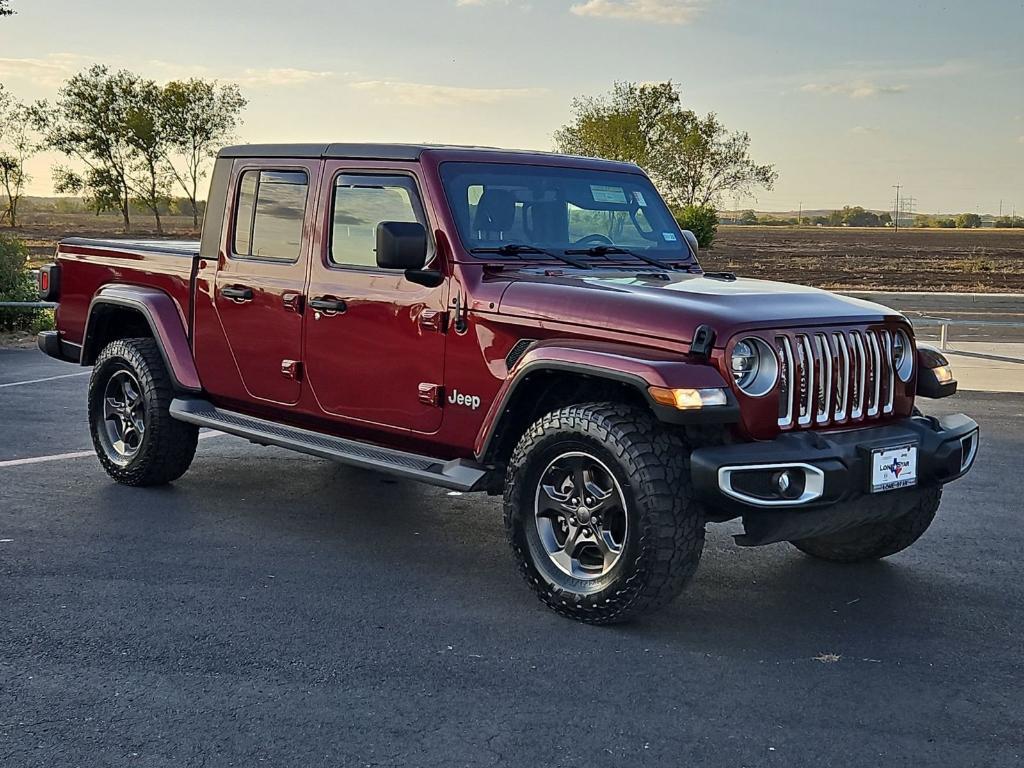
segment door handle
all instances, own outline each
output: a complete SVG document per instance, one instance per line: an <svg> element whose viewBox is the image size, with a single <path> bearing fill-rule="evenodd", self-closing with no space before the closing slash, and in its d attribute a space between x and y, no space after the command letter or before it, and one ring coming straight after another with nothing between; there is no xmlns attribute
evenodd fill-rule
<svg viewBox="0 0 1024 768"><path fill-rule="evenodd" d="M309 301L309 306L316 311L328 313L344 313L347 309L347 305L345 301L334 297L324 296L317 297Z"/></svg>
<svg viewBox="0 0 1024 768"><path fill-rule="evenodd" d="M238 302L244 302L253 300L253 289L242 286L230 286L222 288L220 292L222 297Z"/></svg>

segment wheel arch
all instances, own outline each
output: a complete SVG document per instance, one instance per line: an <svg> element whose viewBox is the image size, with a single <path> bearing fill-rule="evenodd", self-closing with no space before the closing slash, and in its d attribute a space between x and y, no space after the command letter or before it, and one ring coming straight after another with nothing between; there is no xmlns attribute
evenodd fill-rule
<svg viewBox="0 0 1024 768"><path fill-rule="evenodd" d="M576 403L602 401L626 402L647 409L660 421L671 424L728 423L738 421L738 405L715 368L705 364L694 363L682 357L619 345L541 342L530 348L514 366L494 401L478 434L474 448L477 458L486 463L503 464L514 448L520 436L534 421L550 411ZM649 391L650 386L671 387L723 387L728 394L729 404L714 412L682 411L655 402Z"/></svg>
<svg viewBox="0 0 1024 768"><path fill-rule="evenodd" d="M202 387L194 362L182 314L177 304L168 294L156 289L139 286L118 285L101 288L91 301L82 346L81 365L92 365L103 348L112 341L135 337L146 337L154 339L177 391L200 392Z"/></svg>

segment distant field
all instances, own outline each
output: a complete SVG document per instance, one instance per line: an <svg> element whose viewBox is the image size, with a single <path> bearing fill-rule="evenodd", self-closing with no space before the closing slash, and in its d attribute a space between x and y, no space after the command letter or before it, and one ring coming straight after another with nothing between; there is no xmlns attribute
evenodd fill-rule
<svg viewBox="0 0 1024 768"><path fill-rule="evenodd" d="M897 235L890 229L840 228L798 228L722 226L714 248L700 254L705 269L838 289L992 292L1024 292L1024 230L902 230ZM51 259L56 241L65 236L121 237L119 217L111 215L63 214L28 214L16 233L28 242L34 265ZM166 217L165 234L170 238L197 238L189 217ZM137 217L133 237L155 237L151 218Z"/></svg>
<svg viewBox="0 0 1024 768"><path fill-rule="evenodd" d="M1024 292L1024 230L973 230L903 229L897 234L890 229L844 228L798 228L722 226L713 249L701 253L701 264L708 270L732 271L739 274L838 289L992 292Z"/></svg>

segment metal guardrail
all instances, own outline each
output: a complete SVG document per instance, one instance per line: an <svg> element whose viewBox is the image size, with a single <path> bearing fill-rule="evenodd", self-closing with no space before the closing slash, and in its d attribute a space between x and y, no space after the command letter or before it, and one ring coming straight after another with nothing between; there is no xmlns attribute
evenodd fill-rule
<svg viewBox="0 0 1024 768"><path fill-rule="evenodd" d="M57 307L57 303L53 302L43 302L0 302L0 308L6 308L39 309L52 309Z"/></svg>

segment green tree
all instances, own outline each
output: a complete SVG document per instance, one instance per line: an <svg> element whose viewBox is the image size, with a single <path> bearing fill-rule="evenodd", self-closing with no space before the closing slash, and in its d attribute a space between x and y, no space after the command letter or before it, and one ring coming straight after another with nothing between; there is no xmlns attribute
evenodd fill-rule
<svg viewBox="0 0 1024 768"><path fill-rule="evenodd" d="M13 15L15 11L9 7L9 0L0 0L0 17Z"/></svg>
<svg viewBox="0 0 1024 768"><path fill-rule="evenodd" d="M174 179L190 201L194 227L199 227L199 207L197 201L200 181L204 178L209 161L223 144L227 143L241 122L241 113L247 103L236 84L220 85L216 82L192 78L186 81L172 81L163 88L161 107L168 142L165 160Z"/></svg>
<svg viewBox="0 0 1024 768"><path fill-rule="evenodd" d="M121 212L125 232L130 231L130 201L132 194L129 175L136 154L129 131L130 113L135 108L141 80L138 75L122 70L113 74L103 65L95 65L69 79L60 90L54 107L43 101L35 106L36 122L47 146L79 161L86 169L81 173L62 168L55 170L55 186L60 191L84 194L93 201L100 201Z"/></svg>
<svg viewBox="0 0 1024 768"><path fill-rule="evenodd" d="M572 121L555 132L555 145L560 152L632 162L647 170L669 203L677 207L712 205L728 193L749 194L756 188L772 189L777 176L774 166L754 164L749 155L750 137L745 132L729 132L713 112L703 117L682 107L680 87L670 81L650 84L616 82L609 94L597 97L580 97L572 101Z"/></svg>
<svg viewBox="0 0 1024 768"><path fill-rule="evenodd" d="M963 213L956 217L956 227L968 229L971 228L979 228L983 222L979 214L973 213Z"/></svg>
<svg viewBox="0 0 1024 768"><path fill-rule="evenodd" d="M154 215L157 232L162 235L161 206L166 205L169 199L170 176L165 161L170 142L162 111L162 90L153 81L138 80L130 96L131 104L126 114L125 130L127 143L133 151L128 167L127 177L133 198Z"/></svg>
<svg viewBox="0 0 1024 768"><path fill-rule="evenodd" d="M691 206L684 208L674 215L681 228L691 231L696 237L700 248L710 248L716 236L719 223L719 218L714 207L710 206Z"/></svg>
<svg viewBox="0 0 1024 768"><path fill-rule="evenodd" d="M758 218L755 211L748 209L741 212L737 218L737 223L745 225L754 225L758 223Z"/></svg>
<svg viewBox="0 0 1024 768"><path fill-rule="evenodd" d="M25 170L26 161L38 152L38 146L32 126L32 110L23 103L8 96L0 85L0 184L6 197L6 208L0 211L0 220L6 217L12 228L17 226L18 220L19 204L23 196L25 187L31 179Z"/></svg>

